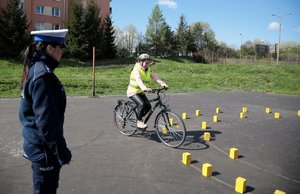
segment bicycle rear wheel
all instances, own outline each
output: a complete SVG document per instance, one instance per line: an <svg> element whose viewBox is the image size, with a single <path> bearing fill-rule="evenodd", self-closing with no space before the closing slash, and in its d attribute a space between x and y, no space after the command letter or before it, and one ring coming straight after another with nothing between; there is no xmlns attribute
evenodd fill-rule
<svg viewBox="0 0 300 194"><path fill-rule="evenodd" d="M130 109L127 105L123 104L118 104L114 110L114 122L118 129L120 133L124 135L129 136L133 135L136 131L137 129L136 125L137 121L137 115L134 109L130 111Z"/></svg>
<svg viewBox="0 0 300 194"><path fill-rule="evenodd" d="M186 135L186 128L184 123L182 119L176 114L170 111L161 111L157 117L156 122L156 131L159 138L164 144L170 147L175 148L180 146L185 141Z"/></svg>

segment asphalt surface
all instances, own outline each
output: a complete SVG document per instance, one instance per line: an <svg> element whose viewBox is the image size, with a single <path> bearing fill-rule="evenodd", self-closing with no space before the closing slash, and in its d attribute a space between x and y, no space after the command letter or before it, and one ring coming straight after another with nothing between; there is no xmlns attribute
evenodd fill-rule
<svg viewBox="0 0 300 194"><path fill-rule="evenodd" d="M96 98L80 97L69 97L67 106L65 124L65 137L73 155L73 162L63 167L61 173L60 186L58 192L64 194L75 193L93 194L100 193L160 194L192 193L235 193L235 182L237 177L242 177L246 179L246 192L262 194L273 193L277 189L290 194L300 194L300 117L296 115L300 107L300 97L294 96L273 95L257 93L231 93L200 93L178 94L168 93L168 103L174 112L181 114L186 111L188 118L185 122L187 127L187 137L185 143L178 149L168 148L158 140L153 127L153 118L149 122L149 127L145 134L128 137L121 135L116 129L113 123L113 110L117 99L128 99L124 96L108 96ZM19 99L0 99L0 194L32 194L32 183L30 162L22 157L22 144L21 127L18 119ZM213 167L213 176L208 178L201 175L203 163L210 163ZM181 163L182 153L186 151L192 153L192 164L187 166ZM232 147L239 149L239 159L233 160L228 157L229 151ZM220 107L222 112L218 114L219 122L212 122L216 107ZM248 107L247 118L239 119L240 113L243 107ZM211 135L211 141L203 142L203 133L208 131ZM201 121L206 121L209 129L201 130ZM195 109L200 109L202 114L198 117L195 116ZM280 112L280 119L274 119L274 112ZM271 114L265 113L265 107L270 107Z"/></svg>

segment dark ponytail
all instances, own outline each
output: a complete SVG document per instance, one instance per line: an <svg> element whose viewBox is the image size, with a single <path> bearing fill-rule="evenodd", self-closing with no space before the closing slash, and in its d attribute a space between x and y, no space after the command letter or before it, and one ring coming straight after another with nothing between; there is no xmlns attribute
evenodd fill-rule
<svg viewBox="0 0 300 194"><path fill-rule="evenodd" d="M42 53L45 52L46 48L49 43L47 42L34 42L28 46L23 52L22 54L23 58L23 71L22 75L21 82L20 86L21 90L23 89L28 80L28 74L30 66L32 62L32 59L37 56L37 55Z"/></svg>
<svg viewBox="0 0 300 194"><path fill-rule="evenodd" d="M20 85L21 89L23 89L28 79L28 73L30 64L33 57L33 53L35 49L34 50L35 45L33 44L32 44L28 46L27 47L23 52L22 54L23 60L23 72L21 80L21 84Z"/></svg>

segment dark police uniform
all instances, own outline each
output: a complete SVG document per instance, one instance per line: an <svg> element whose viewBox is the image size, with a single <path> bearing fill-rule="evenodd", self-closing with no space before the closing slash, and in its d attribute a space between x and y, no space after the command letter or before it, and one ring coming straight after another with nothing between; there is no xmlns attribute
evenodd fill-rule
<svg viewBox="0 0 300 194"><path fill-rule="evenodd" d="M29 70L28 81L23 88L20 104L20 108L19 113L20 121L23 126L22 132L24 139L23 150L24 148L24 156L32 162L34 193L56 193L56 189L58 188L59 174L62 165L69 163L72 156L70 151L67 147L63 132L64 116L66 105L66 95L63 87L53 71L57 67L59 63L51 57L45 54L36 56L33 60Z"/></svg>

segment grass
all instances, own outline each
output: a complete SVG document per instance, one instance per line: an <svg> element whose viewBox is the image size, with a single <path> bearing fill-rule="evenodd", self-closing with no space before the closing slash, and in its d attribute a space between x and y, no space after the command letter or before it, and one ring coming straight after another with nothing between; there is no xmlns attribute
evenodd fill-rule
<svg viewBox="0 0 300 194"><path fill-rule="evenodd" d="M185 58L176 58L172 59L157 59L157 63L151 67L170 87L170 92L230 91L250 91L279 94L295 95L300 96L300 66L279 64L269 64L263 63L251 64L197 64ZM98 61L96 68L96 95L126 94L126 90L128 85L130 71L133 66L134 61L129 59L125 61L120 59L112 61ZM60 67L55 70L56 75L58 76L64 86L68 96L90 96L92 93L92 69L90 61L84 63L74 60L63 60ZM20 93L19 88L19 83L22 72L22 65L17 63L5 60L0 60L0 98L18 97ZM157 87L156 83L151 83L149 87Z"/></svg>

